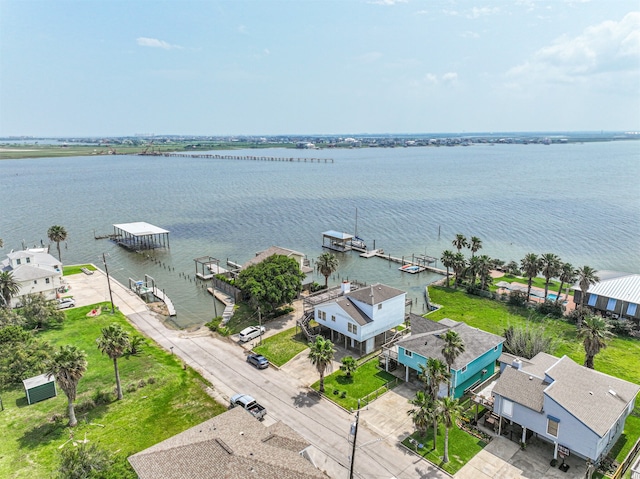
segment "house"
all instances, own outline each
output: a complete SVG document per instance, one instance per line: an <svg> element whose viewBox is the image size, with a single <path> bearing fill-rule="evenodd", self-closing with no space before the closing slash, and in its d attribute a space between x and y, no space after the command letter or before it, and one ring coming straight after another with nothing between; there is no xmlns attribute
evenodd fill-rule
<svg viewBox="0 0 640 479"><path fill-rule="evenodd" d="M305 277L302 281L302 285L303 289L313 283L313 268L310 268L309 261L304 254L296 251L276 246L272 246L266 250L259 252L251 259L242 265L241 269L245 269L250 266L257 264L274 255L282 255L296 260L300 267L301 272L305 274Z"/></svg>
<svg viewBox="0 0 640 479"><path fill-rule="evenodd" d="M598 271L597 275L601 281L589 287L587 292L586 305L595 312L615 318L625 319L640 320L640 280L640 274L635 274L611 271ZM582 301L582 292L579 284L573 287L574 293L574 303L579 306Z"/></svg>
<svg viewBox="0 0 640 479"><path fill-rule="evenodd" d="M418 316L411 320L411 334L397 342L394 347L397 355L397 362L405 367L405 381L413 380L421 371L421 366L426 366L428 357L438 359L446 363L442 350L445 343L441 336L450 330L456 331L460 337L464 341L465 351L456 358L451 366L451 386L453 390L453 397L458 398L464 395L468 390L494 375L496 361L502 353L503 337L471 327L463 322L457 322L447 318L437 322ZM444 383L440 388L440 395L447 395L447 387Z"/></svg>
<svg viewBox="0 0 640 479"><path fill-rule="evenodd" d="M397 289L380 283L352 290L349 282L343 282L341 288L341 294L314 306L313 316L316 322L323 328L330 330L332 341L344 341L344 348L358 348L361 355L371 353L375 348L375 340L377 336L383 335L391 329L404 323L405 317L405 304L406 292Z"/></svg>
<svg viewBox="0 0 640 479"><path fill-rule="evenodd" d="M494 414L499 415L499 428L514 424L522 427L522 442L526 442L527 430L535 433L537 437L554 444L554 460L560 453L566 455L570 453L597 463L613 446L623 431L626 418L631 414L640 386L579 365L567 356L560 358L544 353L540 353L528 361L505 353L500 359L502 373L493 388Z"/></svg>
<svg viewBox="0 0 640 479"><path fill-rule="evenodd" d="M48 253L46 249L27 249L8 253L6 259L0 262L0 271L6 271L11 272L14 279L18 282L20 289L18 293L11 301L11 306L16 307L21 303L20 298L28 294L41 294L46 298L51 300L56 299L57 290L62 286L62 265L60 261Z"/></svg>
<svg viewBox="0 0 640 479"><path fill-rule="evenodd" d="M315 468L311 462L305 458L309 443L287 426L279 421L267 427L241 408L234 408L129 457L128 460L140 479L163 479L186 478L195 479L249 477L265 479L286 479L327 478L325 474Z"/></svg>

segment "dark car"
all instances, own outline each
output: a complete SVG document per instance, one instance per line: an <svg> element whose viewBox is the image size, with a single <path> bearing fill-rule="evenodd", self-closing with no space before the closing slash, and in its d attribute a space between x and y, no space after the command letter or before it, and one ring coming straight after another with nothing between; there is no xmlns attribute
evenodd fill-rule
<svg viewBox="0 0 640 479"><path fill-rule="evenodd" d="M249 354L247 357L246 361L254 366L259 369L264 369L268 367L269 366L269 362L268 361L264 356L256 354Z"/></svg>

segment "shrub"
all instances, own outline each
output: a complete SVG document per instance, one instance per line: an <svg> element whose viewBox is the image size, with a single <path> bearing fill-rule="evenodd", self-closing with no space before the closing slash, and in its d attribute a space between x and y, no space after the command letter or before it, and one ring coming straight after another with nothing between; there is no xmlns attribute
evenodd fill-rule
<svg viewBox="0 0 640 479"><path fill-rule="evenodd" d="M221 336L225 337L231 335L232 333L231 329L228 327L224 326L218 328L218 332Z"/></svg>
<svg viewBox="0 0 640 479"><path fill-rule="evenodd" d="M562 304L553 301L547 300L542 303L540 303L536 306L536 310L541 314L550 316L556 318L563 318L563 313Z"/></svg>
<svg viewBox="0 0 640 479"><path fill-rule="evenodd" d="M156 378L155 377L151 377L147 379L147 384L154 384L156 382Z"/></svg>
<svg viewBox="0 0 640 479"><path fill-rule="evenodd" d="M217 316L210 321L206 323L205 322L205 326L213 332L217 331L222 320L222 316Z"/></svg>
<svg viewBox="0 0 640 479"><path fill-rule="evenodd" d="M131 393L136 391L137 389L137 385L134 383L130 383L126 388L126 392Z"/></svg>
<svg viewBox="0 0 640 479"><path fill-rule="evenodd" d="M325 289L325 286L316 282L315 282L310 285L310 292L313 293Z"/></svg>
<svg viewBox="0 0 640 479"><path fill-rule="evenodd" d="M138 388L142 388L146 386L147 384L144 379L141 379L138 383Z"/></svg>
<svg viewBox="0 0 640 479"><path fill-rule="evenodd" d="M82 402L76 405L75 408L76 413L80 415L83 414L87 413L96 407L96 403L91 399L87 399Z"/></svg>
<svg viewBox="0 0 640 479"><path fill-rule="evenodd" d="M114 396L111 392L98 389L94 393L92 397L93 402L98 406L103 405L110 404L113 400Z"/></svg>
<svg viewBox="0 0 640 479"><path fill-rule="evenodd" d="M575 324L578 322L578 319L583 319L591 314L591 312L588 308L579 306L572 311L567 315L567 319L570 323Z"/></svg>
<svg viewBox="0 0 640 479"><path fill-rule="evenodd" d="M621 319L617 320L613 320L608 322L612 327L612 332L618 335L623 335L630 336L634 326L634 324L632 321Z"/></svg>
<svg viewBox="0 0 640 479"><path fill-rule="evenodd" d="M73 446L69 445L63 449L60 453L61 460L58 472L60 478L71 479L79 479L101 477L101 473L107 472L110 468L113 462L106 451L102 450L95 444L88 444L80 441Z"/></svg>
<svg viewBox="0 0 640 479"><path fill-rule="evenodd" d="M545 336L543 327L528 326L514 328L513 326L509 326L504 332L505 341L503 347L505 351L514 355L528 359L531 358L540 352L550 352L553 344L552 338Z"/></svg>
<svg viewBox="0 0 640 479"><path fill-rule="evenodd" d="M526 305L527 296L526 292L517 290L513 291L509 294L508 303L510 305L522 307Z"/></svg>

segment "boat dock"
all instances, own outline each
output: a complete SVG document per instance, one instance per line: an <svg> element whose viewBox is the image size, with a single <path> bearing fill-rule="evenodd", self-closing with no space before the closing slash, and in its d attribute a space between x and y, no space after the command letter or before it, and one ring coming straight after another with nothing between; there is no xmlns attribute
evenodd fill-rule
<svg viewBox="0 0 640 479"><path fill-rule="evenodd" d="M169 316L176 316L176 311L175 307L170 299L163 290L160 290L155 284L155 279L146 274L144 281L134 280L129 277L129 289L148 302L154 302L156 299L161 301L166 305Z"/></svg>
<svg viewBox="0 0 640 479"><path fill-rule="evenodd" d="M369 252L360 254L359 257L367 258L378 257L401 265L400 270L411 274L415 274L424 271L428 271L443 275L446 275L446 270L430 265L436 262L435 258L423 255L412 255L411 260L405 258L404 256L400 258L386 254L380 249L370 251Z"/></svg>
<svg viewBox="0 0 640 479"><path fill-rule="evenodd" d="M205 257L195 258L194 260L196 268L196 277L203 280L207 280L212 279L215 275L220 274L224 274L229 271L220 266L220 260L210 256L203 256Z"/></svg>
<svg viewBox="0 0 640 479"><path fill-rule="evenodd" d="M171 316L176 316L176 311L174 305L170 299L165 293L154 286L152 289L153 295L160 300L166 305L170 317Z"/></svg>

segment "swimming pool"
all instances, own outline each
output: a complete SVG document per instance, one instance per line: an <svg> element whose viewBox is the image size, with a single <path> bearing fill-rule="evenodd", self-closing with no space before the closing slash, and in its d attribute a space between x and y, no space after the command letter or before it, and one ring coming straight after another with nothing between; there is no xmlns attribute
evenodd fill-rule
<svg viewBox="0 0 640 479"><path fill-rule="evenodd" d="M547 300L552 301L556 301L558 296L555 294L550 293L550 294L547 295Z"/></svg>

